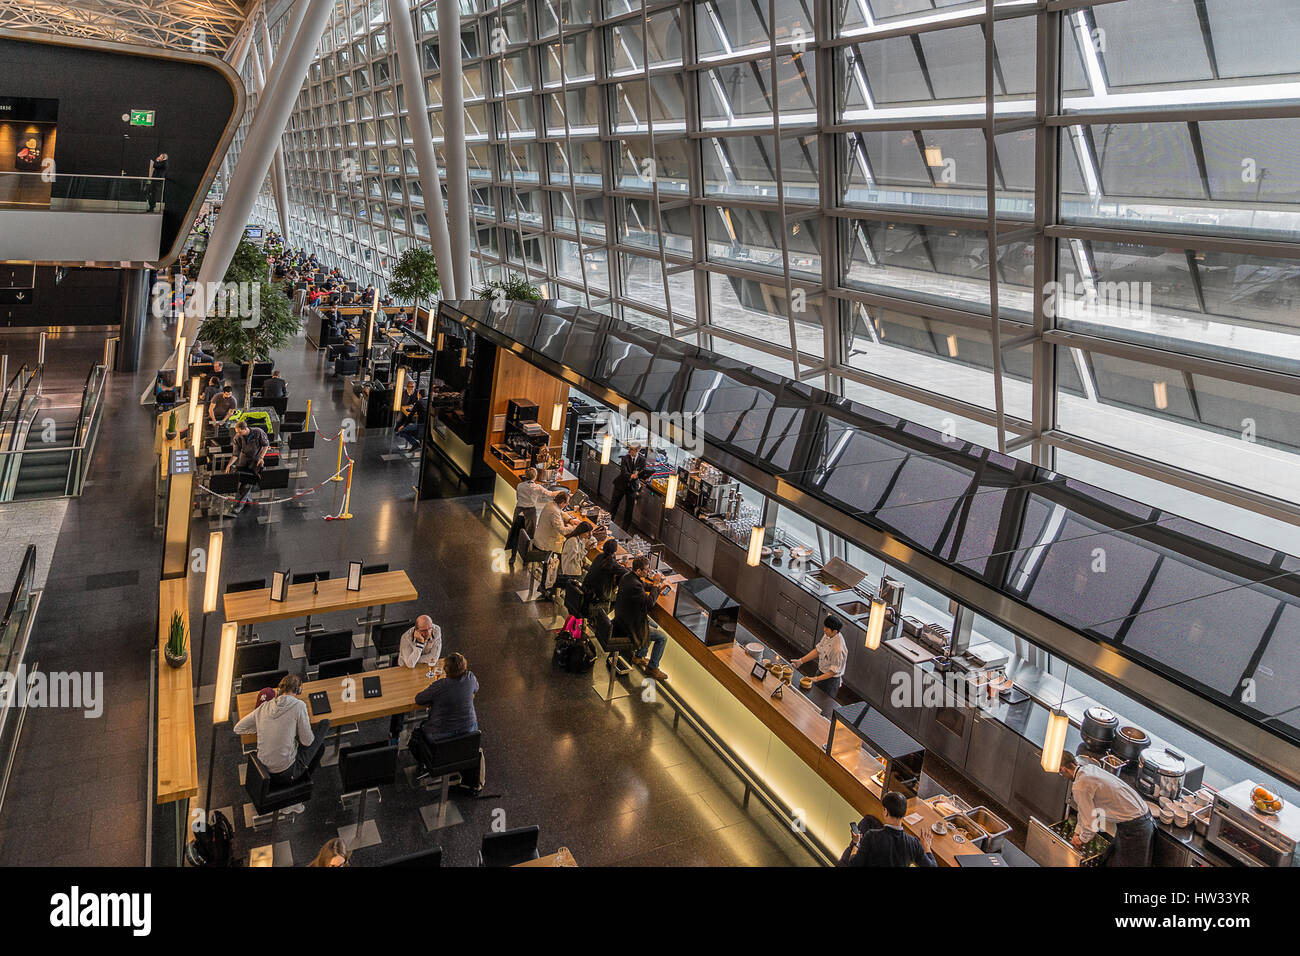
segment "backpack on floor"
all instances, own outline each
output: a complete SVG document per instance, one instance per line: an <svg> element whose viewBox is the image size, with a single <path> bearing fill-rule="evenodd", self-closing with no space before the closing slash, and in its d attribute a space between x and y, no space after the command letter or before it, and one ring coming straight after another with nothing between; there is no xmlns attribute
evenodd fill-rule
<svg viewBox="0 0 1300 956"><path fill-rule="evenodd" d="M228 867L232 865L233 826L221 811L211 811L207 828L194 834L194 838L186 847L186 858L192 867Z"/></svg>
<svg viewBox="0 0 1300 956"><path fill-rule="evenodd" d="M587 639L580 637L575 638L569 629L561 628L556 635L556 644L552 660L553 665L572 673L584 673L592 669L597 656Z"/></svg>

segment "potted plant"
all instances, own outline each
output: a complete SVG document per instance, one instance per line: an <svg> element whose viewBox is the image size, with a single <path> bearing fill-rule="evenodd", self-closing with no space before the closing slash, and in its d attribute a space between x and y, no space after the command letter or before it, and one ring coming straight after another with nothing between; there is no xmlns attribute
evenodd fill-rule
<svg viewBox="0 0 1300 956"><path fill-rule="evenodd" d="M164 647L164 652L167 663L171 666L177 668L183 665L188 658L187 637L184 619L180 611L174 611L170 623L167 641Z"/></svg>
<svg viewBox="0 0 1300 956"><path fill-rule="evenodd" d="M430 249L413 246L403 251L394 267L387 289L399 301L411 303L414 315L413 324L418 325L418 310L421 303L428 300L431 312L435 309L434 302L440 291L440 281L436 258Z"/></svg>
<svg viewBox="0 0 1300 956"><path fill-rule="evenodd" d="M498 303L503 303L507 301L518 301L522 302L539 301L543 298L540 289L529 282L527 277L512 273L503 279L495 279L487 283L485 287L480 291L480 298Z"/></svg>
<svg viewBox="0 0 1300 956"><path fill-rule="evenodd" d="M165 436L169 441L175 439L177 435L177 418L176 413L173 409L169 414Z"/></svg>

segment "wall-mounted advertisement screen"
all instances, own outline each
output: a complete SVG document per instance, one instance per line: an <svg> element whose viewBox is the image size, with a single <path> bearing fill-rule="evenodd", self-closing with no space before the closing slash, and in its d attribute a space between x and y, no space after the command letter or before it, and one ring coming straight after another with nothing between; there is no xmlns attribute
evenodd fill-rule
<svg viewBox="0 0 1300 956"><path fill-rule="evenodd" d="M58 99L0 96L0 207L48 207L50 203L57 125Z"/></svg>

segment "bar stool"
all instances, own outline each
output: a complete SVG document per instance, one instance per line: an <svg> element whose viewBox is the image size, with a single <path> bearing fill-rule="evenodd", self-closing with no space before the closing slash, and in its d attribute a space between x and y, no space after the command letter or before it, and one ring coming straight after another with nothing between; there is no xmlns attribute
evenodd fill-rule
<svg viewBox="0 0 1300 956"><path fill-rule="evenodd" d="M277 784L272 782L270 774L255 755L250 755L247 762L245 789L256 812L251 821L251 827L261 826L269 818L271 825L269 837L274 861L277 830L281 811L300 803L304 803L311 798L313 787L311 777L307 775L289 784ZM286 842L281 865L292 866L292 857Z"/></svg>
<svg viewBox="0 0 1300 956"><path fill-rule="evenodd" d="M441 786L438 804L422 807L420 811L427 832L463 822L459 812L453 807L449 813L449 790L453 782L460 783L464 772L478 767L482 757L481 741L482 736L480 731L429 744L418 729L412 733L409 748L423 772L417 778L430 777L430 783L437 782Z"/></svg>
<svg viewBox="0 0 1300 956"><path fill-rule="evenodd" d="M351 850L382 843L376 824L371 824L368 829L365 814L368 793L374 789L382 802L381 786L392 784L396 776L398 753L397 745L384 741L350 746L339 750L338 767L341 783L340 805L346 809L346 802L352 795L359 798L355 825L338 827L338 835Z"/></svg>

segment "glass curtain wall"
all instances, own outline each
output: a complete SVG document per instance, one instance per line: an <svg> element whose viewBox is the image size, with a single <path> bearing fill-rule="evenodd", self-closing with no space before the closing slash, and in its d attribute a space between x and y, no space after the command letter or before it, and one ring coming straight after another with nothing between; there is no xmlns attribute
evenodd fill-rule
<svg viewBox="0 0 1300 956"><path fill-rule="evenodd" d="M1300 505L1300 322L1300 153L1300 25L1291 0L1103 0L1073 4L972 0L458 0L476 282L524 272L547 293L695 343L1113 489L1289 550ZM382 287L396 253L429 238L385 0L339 0L284 138L293 231L330 262ZM411 4L436 150L443 155L436 5Z"/></svg>

